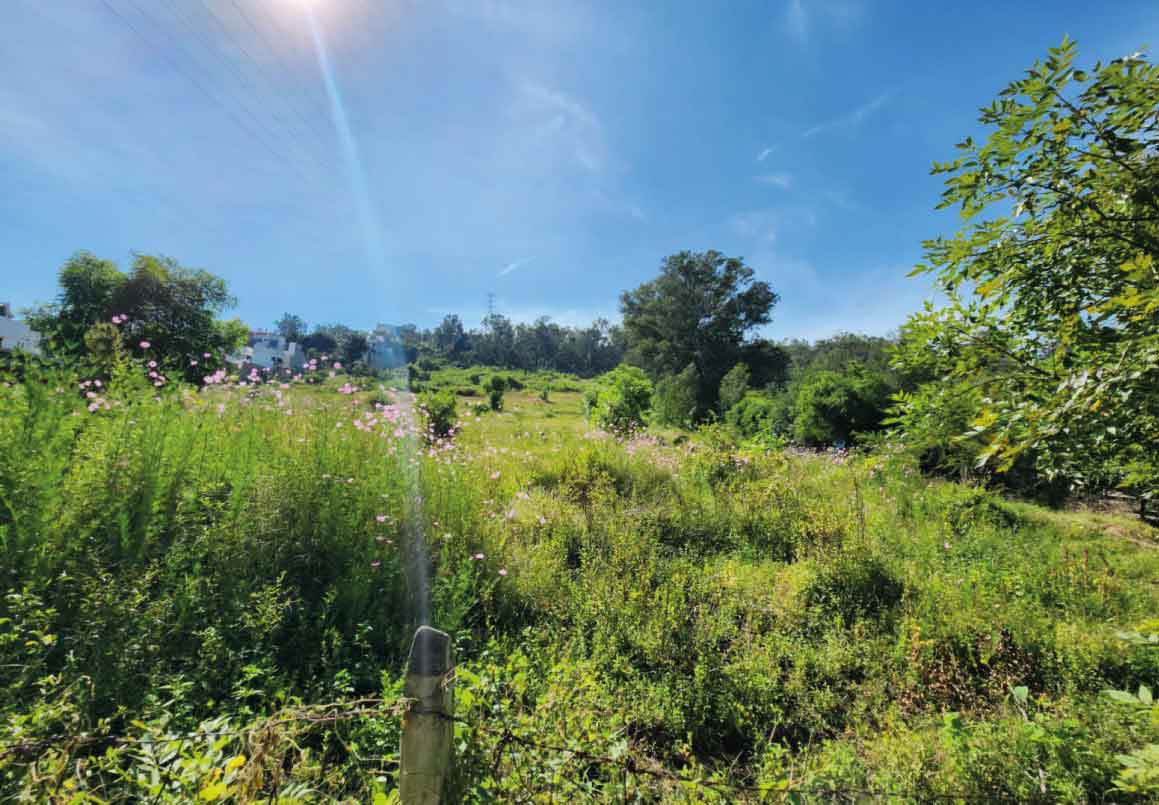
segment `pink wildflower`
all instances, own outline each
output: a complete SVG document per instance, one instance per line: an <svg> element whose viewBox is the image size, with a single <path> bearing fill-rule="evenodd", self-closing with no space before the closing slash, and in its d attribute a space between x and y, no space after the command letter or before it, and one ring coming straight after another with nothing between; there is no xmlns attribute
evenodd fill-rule
<svg viewBox="0 0 1159 805"><path fill-rule="evenodd" d="M151 347L151 343L146 340L141 340L139 345L141 349L148 349Z"/></svg>

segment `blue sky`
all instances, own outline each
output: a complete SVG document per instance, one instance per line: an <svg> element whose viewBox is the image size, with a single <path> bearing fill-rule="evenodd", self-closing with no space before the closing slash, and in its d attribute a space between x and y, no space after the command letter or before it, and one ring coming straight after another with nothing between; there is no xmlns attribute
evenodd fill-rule
<svg viewBox="0 0 1159 805"><path fill-rule="evenodd" d="M317 322L434 324L448 311L477 326L492 291L498 311L524 321L545 313L566 324L617 316L619 293L653 276L664 254L712 248L744 258L782 297L768 336L818 338L843 330L883 333L898 325L930 292L929 283L905 276L921 254L921 239L955 228L954 213L933 213L941 182L927 174L932 160L950 158L953 144L976 130L976 110L1066 34L1078 40L1081 62L1115 58L1159 39L1159 4L1152 2L925 3L876 0L795 0L761 3L522 2L518 0L308 0L222 0L6 0L0 54L0 298L25 306L54 297L56 270L80 248L127 265L131 252L163 253L226 277L240 302L234 313L257 328L290 311ZM312 13L329 65L329 91L307 16Z"/></svg>

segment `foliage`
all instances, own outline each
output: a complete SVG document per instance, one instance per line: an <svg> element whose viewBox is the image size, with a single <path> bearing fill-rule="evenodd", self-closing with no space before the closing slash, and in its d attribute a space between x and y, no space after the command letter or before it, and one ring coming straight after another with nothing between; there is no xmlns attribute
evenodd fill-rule
<svg viewBox="0 0 1159 805"><path fill-rule="evenodd" d="M982 143L967 137L958 147L962 156L933 168L948 178L940 207L958 206L968 226L954 236L926 242L928 263L915 270L935 274L951 301L943 310L928 309L909 322L898 366L933 359L951 384L969 384L980 393L970 428L985 441L977 459L1003 473L1025 458L1045 477L1062 476L1093 491L1117 484L1149 497L1159 489L1159 276L1155 259L1159 238L1159 163L1154 158L1159 132L1154 100L1159 94L1159 68L1137 54L1084 70L1075 68L1075 43L1065 40L1023 77L1007 86L979 118L990 130Z"/></svg>
<svg viewBox="0 0 1159 805"><path fill-rule="evenodd" d="M507 386L505 379L501 376L495 375L490 378L489 385L489 405L491 410L497 412L502 410L504 393Z"/></svg>
<svg viewBox="0 0 1159 805"><path fill-rule="evenodd" d="M300 342L307 336L307 323L300 316L286 312L275 324L276 331L290 342Z"/></svg>
<svg viewBox="0 0 1159 805"><path fill-rule="evenodd" d="M853 367L851 371L841 374L830 371L817 371L803 381L795 399L793 425L793 435L796 440L807 445L825 445L854 440L856 435L873 431L881 426L891 390L887 380L880 374Z"/></svg>
<svg viewBox="0 0 1159 805"><path fill-rule="evenodd" d="M719 391L719 403L721 412L725 413L742 400L749 388L751 373L747 365L742 362L737 364L725 374L721 381Z"/></svg>
<svg viewBox="0 0 1159 805"><path fill-rule="evenodd" d="M747 334L754 328L770 322L772 308L779 299L766 282L754 280L754 271L740 260L710 251L703 253L680 252L665 259L659 276L620 296L630 361L642 367L654 378L676 374L693 364L698 377L698 415L715 409L721 380L725 373L741 359Z"/></svg>
<svg viewBox="0 0 1159 805"><path fill-rule="evenodd" d="M768 791L826 800L863 796L902 801L1097 800L1117 785L1159 735L1141 705L1118 705L1103 690L1136 691L1159 676L1153 643L1118 640L1118 629L1149 634L1159 599L1153 529L1106 515L1052 512L969 487L924 479L903 456L843 459L742 448L721 425L702 429L676 444L639 430L617 439L584 424L578 391L554 391L552 406L522 404L535 394L514 395L507 415L468 419L452 438L411 450L427 427L408 421L404 392L350 390L349 380L154 392L142 366L129 362L91 413L76 376L38 374L0 386L0 615L0 745L33 743L28 751L0 757L0 790L5 798L186 801L203 793L243 800L378 801L395 793L399 719L377 711L334 722L310 718L347 714L352 700L394 701L415 616L404 546L423 544L429 553L430 620L457 637L454 798L472 803L530 796L608 801L626 792L640 801L757 801ZM432 371L431 384L452 389L476 369ZM80 746L79 733L111 742ZM620 373L647 384L639 369Z"/></svg>
<svg viewBox="0 0 1159 805"><path fill-rule="evenodd" d="M61 293L56 304L34 311L28 320L43 337L51 353L73 358L92 357L99 364L108 362L114 345L107 327L92 328L110 323L119 329L121 346L138 355L146 354L171 376L200 377L207 366L222 366L225 355L241 347L248 330L239 321L221 322L216 316L235 303L222 279L208 272L184 267L171 258L136 255L129 273L122 273L115 264L82 252L72 257L59 272Z"/></svg>
<svg viewBox="0 0 1159 805"><path fill-rule="evenodd" d="M418 404L424 415L427 424L426 433L429 441L448 438L453 434L456 427L456 401L454 395L446 391L423 393Z"/></svg>
<svg viewBox="0 0 1159 805"><path fill-rule="evenodd" d="M645 373L637 367L622 365L603 376L588 390L584 399L588 417L604 429L616 432L625 432L642 426L652 406L652 384Z"/></svg>
<svg viewBox="0 0 1159 805"><path fill-rule="evenodd" d="M659 424L680 427L689 427L695 421L698 405L699 378L694 364L689 364L682 372L660 378L656 383L653 398L653 421Z"/></svg>

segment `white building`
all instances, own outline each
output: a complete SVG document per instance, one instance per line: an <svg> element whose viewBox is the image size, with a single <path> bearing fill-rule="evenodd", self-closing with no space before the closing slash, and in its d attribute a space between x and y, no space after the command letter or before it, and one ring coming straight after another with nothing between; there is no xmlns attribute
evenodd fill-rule
<svg viewBox="0 0 1159 805"><path fill-rule="evenodd" d="M0 352L22 351L36 355L40 355L40 335L24 322L14 318L10 303L0 303Z"/></svg>
<svg viewBox="0 0 1159 805"><path fill-rule="evenodd" d="M260 368L271 369L279 368L300 369L305 363L303 351L298 343L290 341L280 334L263 331L252 331L246 345L241 351L230 356L228 360L232 363L240 365L252 365Z"/></svg>

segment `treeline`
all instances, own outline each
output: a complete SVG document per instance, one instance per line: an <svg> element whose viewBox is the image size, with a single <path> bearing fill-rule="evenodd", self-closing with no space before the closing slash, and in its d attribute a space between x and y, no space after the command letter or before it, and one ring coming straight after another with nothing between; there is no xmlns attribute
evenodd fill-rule
<svg viewBox="0 0 1159 805"><path fill-rule="evenodd" d="M413 324L382 326L371 332L360 332L341 324L318 325L308 332L305 322L298 315L286 314L276 324L278 331L290 339L300 342L310 356L333 355L344 359L355 372L375 368L375 361L370 358L372 347L389 356L399 365L433 361L443 365L462 367L484 365L514 370L563 372L589 378L610 370L623 360L626 347L623 329L600 318L587 327L572 327L559 324L544 316L531 323L516 323L498 313L486 316L479 328L467 329L459 315L449 314L434 329L422 329Z"/></svg>

